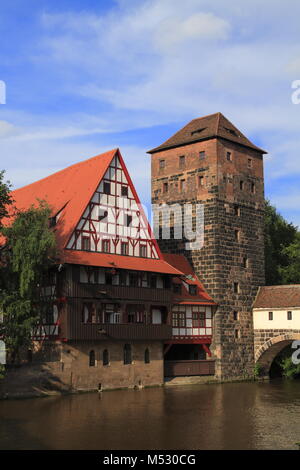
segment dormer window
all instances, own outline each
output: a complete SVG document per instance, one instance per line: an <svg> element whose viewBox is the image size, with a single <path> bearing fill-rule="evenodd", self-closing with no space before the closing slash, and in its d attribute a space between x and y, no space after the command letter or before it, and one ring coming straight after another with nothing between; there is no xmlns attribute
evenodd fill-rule
<svg viewBox="0 0 300 470"><path fill-rule="evenodd" d="M225 127L224 128L225 130L232 135L237 136L235 137L240 137L238 133L233 129Z"/></svg>
<svg viewBox="0 0 300 470"><path fill-rule="evenodd" d="M197 293L197 286L195 285L189 285L189 291L190 295L196 295Z"/></svg>
<svg viewBox="0 0 300 470"><path fill-rule="evenodd" d="M177 283L173 283L173 292L179 294L181 294L181 284Z"/></svg>
<svg viewBox="0 0 300 470"><path fill-rule="evenodd" d="M193 135L202 133L206 128L207 127L203 128L197 129L191 132L192 137Z"/></svg>

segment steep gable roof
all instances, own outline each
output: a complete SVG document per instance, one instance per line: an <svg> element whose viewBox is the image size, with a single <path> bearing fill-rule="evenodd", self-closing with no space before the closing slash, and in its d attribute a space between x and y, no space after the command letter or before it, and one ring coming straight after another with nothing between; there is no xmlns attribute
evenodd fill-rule
<svg viewBox="0 0 300 470"><path fill-rule="evenodd" d="M252 149L262 153L268 153L255 145L230 122L221 112L194 119L176 133L161 145L147 152L151 154L164 150L197 142L219 137Z"/></svg>
<svg viewBox="0 0 300 470"><path fill-rule="evenodd" d="M296 285L288 285L268 286L264 286L260 287L253 305L253 308L264 308L268 309L277 308L285 308L300 307L300 284Z"/></svg>
<svg viewBox="0 0 300 470"><path fill-rule="evenodd" d="M67 244L74 230L114 157L118 157L126 169L127 178L130 182L136 201L141 204L118 148L109 151L73 165L42 179L12 192L12 197L14 201L14 207L20 210L27 210L31 205L38 206L40 200L44 200L49 204L53 218L57 215L57 222L54 227L61 262L76 264L84 264L94 266L115 267L145 271L150 271L178 275L183 274L163 259L156 241L153 236L152 231L141 206L140 211L148 225L148 229L160 259L149 259L111 254L80 251L66 249ZM3 221L5 225L9 224L13 219L12 217Z"/></svg>
<svg viewBox="0 0 300 470"><path fill-rule="evenodd" d="M33 183L25 186L12 192L12 196L14 200L14 206L19 210L27 210L31 205L38 206L38 200L45 200L49 204L53 216L60 214L55 229L59 250L64 248L78 220L88 203L100 180L103 176L108 166L118 149L114 149L68 167Z"/></svg>
<svg viewBox="0 0 300 470"><path fill-rule="evenodd" d="M205 290L202 284L194 272L192 267L188 261L183 255L175 254L163 253L163 256L166 261L184 274L184 283L188 285L197 285L197 295L191 295L187 288L182 289L181 294L175 294L175 303L186 304L196 304L217 305ZM182 285L183 278L182 276L180 282Z"/></svg>

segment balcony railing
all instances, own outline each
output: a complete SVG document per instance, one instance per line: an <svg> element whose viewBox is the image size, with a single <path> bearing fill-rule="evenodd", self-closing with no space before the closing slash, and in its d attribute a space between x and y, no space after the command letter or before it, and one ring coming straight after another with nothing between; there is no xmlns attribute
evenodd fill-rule
<svg viewBox="0 0 300 470"><path fill-rule="evenodd" d="M183 376L206 375L215 375L215 360L171 360L169 361L165 361L164 368L164 374L166 377Z"/></svg>
<svg viewBox="0 0 300 470"><path fill-rule="evenodd" d="M63 288L63 295L67 297L80 298L97 298L109 301L110 299L115 301L125 299L134 299L137 301L145 301L169 303L172 303L172 293L171 289L166 289L126 286L105 285L97 284L87 284L76 282L66 281Z"/></svg>

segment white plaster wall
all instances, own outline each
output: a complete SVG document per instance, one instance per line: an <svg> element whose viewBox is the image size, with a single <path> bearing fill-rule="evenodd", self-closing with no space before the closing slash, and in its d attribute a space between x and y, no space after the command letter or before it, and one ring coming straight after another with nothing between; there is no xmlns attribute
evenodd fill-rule
<svg viewBox="0 0 300 470"><path fill-rule="evenodd" d="M300 329L300 308L291 308L293 307L282 310L283 309L253 309L253 315L254 329ZM292 320L287 320L287 314L288 310L292 312ZM269 313L271 310L273 313L273 320L269 320Z"/></svg>

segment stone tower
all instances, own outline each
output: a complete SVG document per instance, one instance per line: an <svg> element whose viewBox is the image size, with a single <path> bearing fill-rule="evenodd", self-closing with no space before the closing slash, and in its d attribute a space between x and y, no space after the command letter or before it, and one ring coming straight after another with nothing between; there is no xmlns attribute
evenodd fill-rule
<svg viewBox="0 0 300 470"><path fill-rule="evenodd" d="M264 284L264 193L263 156L266 152L253 144L229 121L220 112L193 120L160 146L149 151L152 158L152 204L191 204L200 203L204 204L204 245L202 249L187 250L185 240L174 238L172 227L170 239L159 238L160 249L165 252L184 254L190 261L196 273L210 294L219 306L214 318L213 342L212 349L216 359L216 374L220 379L233 378L244 378L253 373L254 356L253 345L252 306L258 287ZM161 224L161 218L154 222Z"/></svg>

